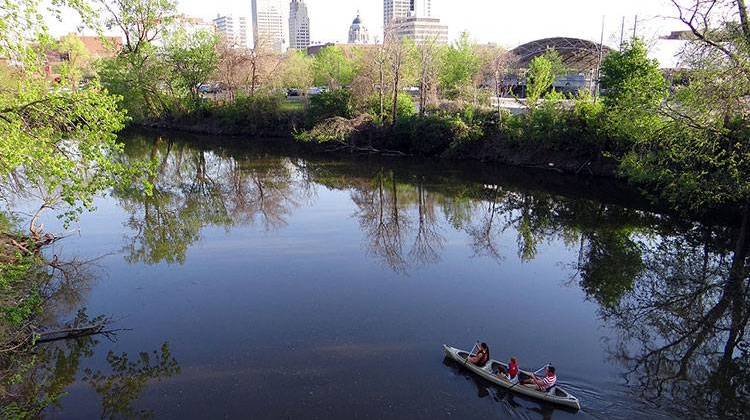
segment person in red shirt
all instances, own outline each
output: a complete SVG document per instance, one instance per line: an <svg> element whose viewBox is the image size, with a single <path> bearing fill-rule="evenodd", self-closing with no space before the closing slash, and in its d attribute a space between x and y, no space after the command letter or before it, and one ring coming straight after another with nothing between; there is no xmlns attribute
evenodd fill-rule
<svg viewBox="0 0 750 420"><path fill-rule="evenodd" d="M504 368L500 368L499 376L503 379L505 379L513 383L518 382L518 374L519 370L517 360L515 357L511 357L509 362L507 372Z"/></svg>

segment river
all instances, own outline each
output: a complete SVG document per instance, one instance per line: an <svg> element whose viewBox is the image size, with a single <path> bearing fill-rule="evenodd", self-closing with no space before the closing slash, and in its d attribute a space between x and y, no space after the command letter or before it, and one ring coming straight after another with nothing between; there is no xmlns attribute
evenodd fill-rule
<svg viewBox="0 0 750 420"><path fill-rule="evenodd" d="M170 418L607 418L742 417L748 407L748 280L730 278L737 228L699 224L653 211L633 194L605 180L565 177L559 174L431 162L303 156L266 147L239 147L239 140L186 138L176 135L132 134L126 144L127 159L157 161L152 196L140 188L113 191L96 199L97 211L86 214L49 253L74 267L59 291L50 322L107 317L114 331L108 335L43 345L37 368L37 396L61 396L44 411L51 418L141 417ZM554 363L562 386L581 400L581 412L557 408L492 387L442 356L443 343L470 350L477 340L488 342L493 359L517 358L525 369ZM63 229L51 213L45 223L49 230Z"/></svg>

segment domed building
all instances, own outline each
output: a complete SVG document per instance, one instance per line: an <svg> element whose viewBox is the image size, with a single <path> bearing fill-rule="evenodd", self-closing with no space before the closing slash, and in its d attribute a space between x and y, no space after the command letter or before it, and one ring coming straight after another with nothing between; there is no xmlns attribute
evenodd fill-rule
<svg viewBox="0 0 750 420"><path fill-rule="evenodd" d="M370 40L368 30L362 22L359 12L358 12L356 17L353 21L350 27L348 41L349 44L368 44Z"/></svg>

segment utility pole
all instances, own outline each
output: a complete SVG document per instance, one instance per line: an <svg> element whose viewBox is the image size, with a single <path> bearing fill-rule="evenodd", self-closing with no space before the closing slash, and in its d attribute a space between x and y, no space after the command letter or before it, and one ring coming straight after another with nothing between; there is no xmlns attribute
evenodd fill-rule
<svg viewBox="0 0 750 420"><path fill-rule="evenodd" d="M601 34L600 39L598 60L597 64L596 73L596 78L594 88L594 102L596 104L599 93L600 88L599 84L601 72L601 68L603 57L603 42L605 26L605 16L602 16Z"/></svg>
<svg viewBox="0 0 750 420"><path fill-rule="evenodd" d="M622 17L621 28L620 47L620 51L622 52L624 45L624 34L625 20L625 16Z"/></svg>
<svg viewBox="0 0 750 420"><path fill-rule="evenodd" d="M636 39L637 35L637 33L638 17L636 14L634 18L633 36L633 41Z"/></svg>

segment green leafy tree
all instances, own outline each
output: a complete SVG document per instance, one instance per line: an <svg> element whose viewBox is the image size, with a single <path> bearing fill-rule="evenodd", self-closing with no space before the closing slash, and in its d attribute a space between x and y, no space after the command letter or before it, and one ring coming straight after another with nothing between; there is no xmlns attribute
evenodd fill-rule
<svg viewBox="0 0 750 420"><path fill-rule="evenodd" d="M601 86L605 93L603 101L606 109L611 135L626 143L617 147L627 149L631 141L640 141L654 137L663 125L663 119L659 111L667 92L667 84L657 61L649 58L647 48L643 42L637 39L619 51L612 52L603 62L601 72Z"/></svg>
<svg viewBox="0 0 750 420"><path fill-rule="evenodd" d="M284 88L308 89L313 83L313 59L309 57L306 53L299 51L290 54L282 64L282 68L276 80L278 86Z"/></svg>
<svg viewBox="0 0 750 420"><path fill-rule="evenodd" d="M551 90L556 77L553 70L553 63L545 56L537 56L531 62L526 77L526 98L527 106L533 111L536 107L540 99Z"/></svg>
<svg viewBox="0 0 750 420"><path fill-rule="evenodd" d="M174 77L173 84L179 92L188 97L193 104L197 104L200 99L199 85L207 81L216 71L219 59L217 48L218 38L215 33L204 30L190 32L179 30L169 36L165 48L165 55L167 63Z"/></svg>
<svg viewBox="0 0 750 420"><path fill-rule="evenodd" d="M164 86L170 86L171 75L167 66L154 42L162 36L175 18L176 6L174 2L167 0L100 0L105 26L119 30L125 42L115 58L103 60L98 71L102 83L107 89L123 98L123 106L134 120L143 120L158 117L172 108L169 95L164 90Z"/></svg>
<svg viewBox="0 0 750 420"><path fill-rule="evenodd" d="M352 84L356 71L354 64L354 60L348 58L343 49L337 46L327 46L319 51L315 56L312 64L313 78L315 85L326 86L333 89Z"/></svg>
<svg viewBox="0 0 750 420"><path fill-rule="evenodd" d="M463 32L459 38L450 46L443 50L438 79L440 88L446 97L452 99L458 98L461 94L462 90L471 84L474 78L481 68L480 58L475 50L475 45L471 40L467 32Z"/></svg>
<svg viewBox="0 0 750 420"><path fill-rule="evenodd" d="M70 85L73 89L77 89L80 80L85 76L89 69L91 57L83 42L80 38L73 34L62 37L58 44L57 49L60 53L64 54L65 59L61 65L60 70L61 75Z"/></svg>

